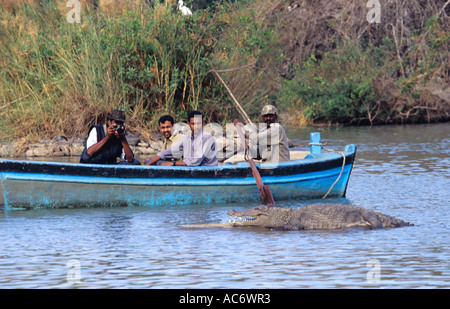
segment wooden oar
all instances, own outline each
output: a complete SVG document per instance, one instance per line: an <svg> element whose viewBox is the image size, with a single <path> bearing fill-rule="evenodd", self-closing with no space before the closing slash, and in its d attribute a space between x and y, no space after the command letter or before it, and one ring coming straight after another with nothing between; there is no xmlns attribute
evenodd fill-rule
<svg viewBox="0 0 450 309"><path fill-rule="evenodd" d="M269 186L265 186L263 182L259 172L253 160L249 154L249 149L244 136L242 128L243 128L243 124L238 122L235 126L240 137L245 150L247 154L246 160L247 160L251 168L253 177L254 177L261 196L261 200L262 204L267 205L275 205L275 203L271 192Z"/></svg>
<svg viewBox="0 0 450 309"><path fill-rule="evenodd" d="M249 162L252 172L253 177L254 177L261 196L261 202L265 205L275 205L273 197L269 187L264 185L262 179L258 170L253 160L249 155L249 149L244 136L242 128L243 124L238 122L235 126L240 137L245 150L247 154L246 160ZM216 75L228 91L234 102L238 111L248 123L252 123L250 119L247 115L242 107L238 102L226 84L215 69L211 69Z"/></svg>
<svg viewBox="0 0 450 309"><path fill-rule="evenodd" d="M233 94L227 85L216 70L213 68L210 70L215 73L218 78L225 87L229 93L234 102L237 109L237 110L248 124L252 124L251 120L250 119L243 108L242 107L234 96Z"/></svg>

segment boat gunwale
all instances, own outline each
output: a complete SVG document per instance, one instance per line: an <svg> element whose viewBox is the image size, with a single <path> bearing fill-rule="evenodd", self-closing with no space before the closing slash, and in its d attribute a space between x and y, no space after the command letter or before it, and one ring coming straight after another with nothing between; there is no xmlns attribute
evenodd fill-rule
<svg viewBox="0 0 450 309"><path fill-rule="evenodd" d="M242 162L235 165L229 164L214 166L191 167L179 166L174 167L154 166L114 165L70 163L60 162L18 160L4 159L0 159L0 173L5 172L31 173L38 174L63 175L103 177L132 178L232 178L241 178L252 177L252 173L248 163ZM308 158L295 160L275 164L271 163L262 164L258 163L256 165L262 177L294 175L326 170L342 166L342 155L337 153L329 152L325 152ZM356 153L356 149L351 152L345 152L345 165L353 164Z"/></svg>

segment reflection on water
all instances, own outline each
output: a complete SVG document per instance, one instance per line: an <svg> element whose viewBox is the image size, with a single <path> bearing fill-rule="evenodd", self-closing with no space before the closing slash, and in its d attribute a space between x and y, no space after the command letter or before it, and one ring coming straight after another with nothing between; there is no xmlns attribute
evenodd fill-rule
<svg viewBox="0 0 450 309"><path fill-rule="evenodd" d="M217 206L183 207L45 210L16 212L0 217L0 288L317 288L450 288L450 256L448 232L449 212L449 165L450 127L447 123L437 125L348 128L320 130L328 148L339 149L352 142L357 145L358 151L346 198L331 201L353 204L389 214L414 223L414 227L371 231L358 229L327 231L290 232L229 229L184 229L181 225L190 224L228 221L226 214L231 209L243 209L253 205L234 204ZM304 148L313 129L290 129L287 134L298 148ZM70 281L67 277L73 266L67 265L70 260L79 261L79 279ZM277 202L281 207L299 207L312 201ZM375 269L370 265L379 265L379 277L369 277Z"/></svg>

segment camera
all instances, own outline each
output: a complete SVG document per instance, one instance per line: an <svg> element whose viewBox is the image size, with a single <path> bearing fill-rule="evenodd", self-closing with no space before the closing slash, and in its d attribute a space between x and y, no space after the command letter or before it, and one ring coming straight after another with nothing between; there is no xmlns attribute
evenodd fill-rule
<svg viewBox="0 0 450 309"><path fill-rule="evenodd" d="M114 128L119 135L124 135L125 133L125 126L123 125L116 125Z"/></svg>

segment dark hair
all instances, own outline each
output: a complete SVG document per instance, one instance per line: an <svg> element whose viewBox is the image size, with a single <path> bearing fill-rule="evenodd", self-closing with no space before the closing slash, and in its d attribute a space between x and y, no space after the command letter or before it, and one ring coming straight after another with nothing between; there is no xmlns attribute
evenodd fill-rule
<svg viewBox="0 0 450 309"><path fill-rule="evenodd" d="M159 119L159 122L157 123L162 123L163 125L166 121L170 121L173 126L174 124L174 118L170 115L163 115L165 116L161 116Z"/></svg>
<svg viewBox="0 0 450 309"><path fill-rule="evenodd" d="M189 123L191 118L193 118L198 115L202 116L202 113L198 111L194 110L195 111L191 111L188 115L188 119L187 117L188 124Z"/></svg>
<svg viewBox="0 0 450 309"><path fill-rule="evenodd" d="M125 112L123 111L117 110L113 110L110 114L108 118L108 120L112 121L113 120L124 122L126 121L126 119Z"/></svg>

